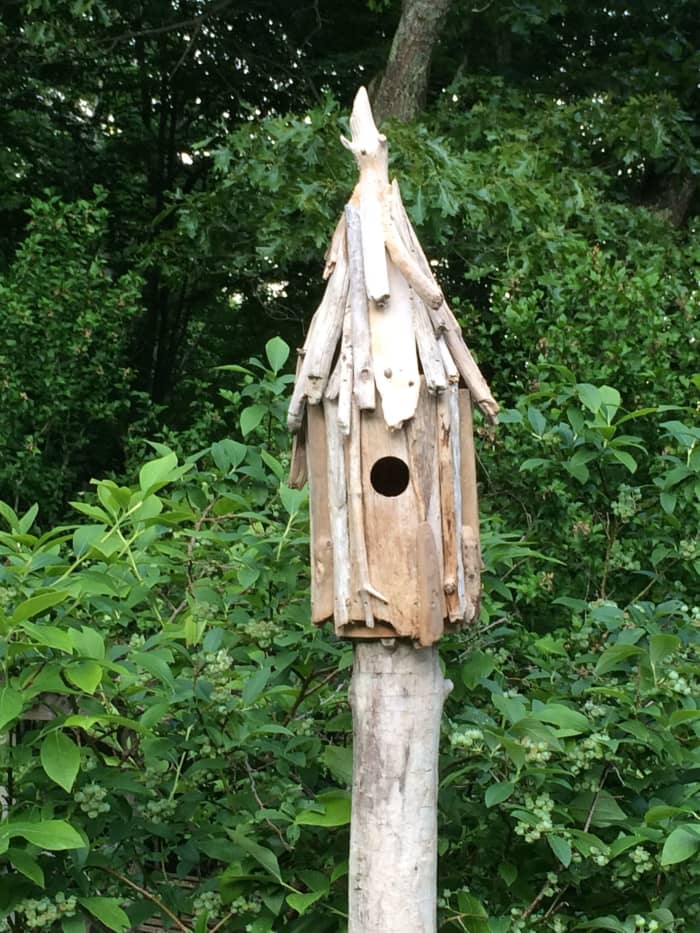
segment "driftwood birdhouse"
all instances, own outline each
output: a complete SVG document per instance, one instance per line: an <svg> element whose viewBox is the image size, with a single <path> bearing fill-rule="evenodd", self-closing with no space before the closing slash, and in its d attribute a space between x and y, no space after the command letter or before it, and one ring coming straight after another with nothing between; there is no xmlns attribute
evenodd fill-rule
<svg viewBox="0 0 700 933"><path fill-rule="evenodd" d="M300 486L308 476L311 520L312 618L317 624L333 617L337 634L346 637L409 637L426 646L438 641L446 627L472 622L478 614L481 566L472 417L473 402L495 423L498 408L435 279L405 211L397 182L388 183L387 138L376 129L365 88L359 89L350 120L352 140L341 139L357 160L360 178L327 250L325 274L328 284L301 352L287 422L295 437L291 482Z"/></svg>

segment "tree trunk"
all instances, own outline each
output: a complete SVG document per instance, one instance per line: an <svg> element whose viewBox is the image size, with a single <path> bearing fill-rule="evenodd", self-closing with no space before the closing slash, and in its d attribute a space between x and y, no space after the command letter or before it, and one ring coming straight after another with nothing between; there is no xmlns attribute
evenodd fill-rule
<svg viewBox="0 0 700 933"><path fill-rule="evenodd" d="M349 933L436 933L438 747L443 703L453 684L442 677L437 647L419 648L407 640L357 642L350 693L354 732L352 816L349 869Z"/></svg>
<svg viewBox="0 0 700 933"><path fill-rule="evenodd" d="M393 41L386 68L380 80L373 102L373 110L377 121L392 116L404 121L412 120L425 105L431 57L441 27L453 0L403 0L401 17Z"/></svg>

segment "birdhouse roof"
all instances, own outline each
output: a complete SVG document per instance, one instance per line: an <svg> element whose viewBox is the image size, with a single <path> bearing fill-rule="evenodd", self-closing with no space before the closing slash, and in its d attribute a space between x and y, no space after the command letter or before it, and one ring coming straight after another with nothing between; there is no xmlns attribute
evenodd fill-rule
<svg viewBox="0 0 700 933"><path fill-rule="evenodd" d="M293 433L301 429L306 404L317 405L325 398L338 400L338 418L343 433L350 433L353 410L375 410L377 391L388 428L397 429L414 416L418 402L421 370L429 392L438 394L461 379L488 420L495 424L499 408L462 335L461 329L443 295L404 208L397 180L388 181L387 138L376 129L366 90L362 87L356 97L350 122L352 139L341 139L357 160L360 177L334 233L327 253L324 276L328 282L323 299L312 320L300 357L295 386L288 412L288 426Z"/></svg>

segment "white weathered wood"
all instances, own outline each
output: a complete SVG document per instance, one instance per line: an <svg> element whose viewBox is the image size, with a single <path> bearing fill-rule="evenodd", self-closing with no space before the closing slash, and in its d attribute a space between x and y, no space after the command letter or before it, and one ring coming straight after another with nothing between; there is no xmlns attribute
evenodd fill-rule
<svg viewBox="0 0 700 933"><path fill-rule="evenodd" d="M462 502L463 520L462 544L465 580L466 607L465 622L471 622L478 618L481 594L481 554L479 528L478 493L472 407L471 398L468 389L459 389L461 461Z"/></svg>
<svg viewBox="0 0 700 933"><path fill-rule="evenodd" d="M452 685L442 677L437 648L416 648L410 643L392 639L388 648L381 642L358 642L355 646L355 660L350 692L354 734L351 841L349 864L349 933L436 933L438 743L443 703Z"/></svg>
<svg viewBox="0 0 700 933"><path fill-rule="evenodd" d="M334 582L333 549L329 503L329 469L327 449L326 428L323 405L308 406L306 417L306 442L308 450L308 471L311 550L311 599L312 621L318 625L334 614Z"/></svg>
<svg viewBox="0 0 700 933"><path fill-rule="evenodd" d="M326 399L323 403L328 462L328 496L333 557L334 597L334 622L337 630L349 622L350 594L350 551L348 525L347 490L344 443L344 436L338 422L338 403Z"/></svg>
<svg viewBox="0 0 700 933"><path fill-rule="evenodd" d="M387 250L392 260L400 270L402 274L427 306L436 309L442 305L444 297L430 270L425 271L415 253L410 250L405 243L401 231L403 206L397 188L392 187L390 197L384 199L384 232ZM394 200L398 197L398 205L394 208Z"/></svg>
<svg viewBox="0 0 700 933"><path fill-rule="evenodd" d="M438 308L427 302L428 310L436 333L444 335L448 347L462 378L469 389L475 402L490 421L496 424L499 407L464 340L460 326L444 299ZM392 183L392 204L394 221L406 245L425 274L432 276L432 270L413 229L402 201L398 183L395 179Z"/></svg>
<svg viewBox="0 0 700 933"><path fill-rule="evenodd" d="M350 434L353 387L353 358L352 335L352 320L349 304L345 310L342 332L341 346L339 360L338 420L341 431L346 436Z"/></svg>
<svg viewBox="0 0 700 933"><path fill-rule="evenodd" d="M421 299L413 294L412 299L413 316L418 352L428 390L432 393L444 391L448 383L448 378L438 342L426 308Z"/></svg>
<svg viewBox="0 0 700 933"><path fill-rule="evenodd" d="M341 136L341 141L355 156L360 172L360 176L351 202L359 208L362 236L362 246L365 283L369 299L381 306L388 300L390 293L390 284L388 280L383 218L383 202L389 192L387 139L378 130L375 124L366 90L363 86L356 95L350 119L351 141Z"/></svg>
<svg viewBox="0 0 700 933"><path fill-rule="evenodd" d="M371 301L369 310L372 354L375 382L380 396L386 424L393 429L398 429L413 416L418 401L419 389L419 376L411 294L408 284L395 265L390 261L388 267L391 297L387 304L380 309Z"/></svg>
<svg viewBox="0 0 700 933"><path fill-rule="evenodd" d="M457 537L456 549L457 563L457 605L454 613L456 621L463 621L466 610L464 568L463 562L462 531L462 492L460 430L460 417L457 385L451 384L447 393L447 397L450 416L450 452L455 518L455 530ZM454 616L450 614L451 621Z"/></svg>
<svg viewBox="0 0 700 933"><path fill-rule="evenodd" d="M337 255L335 269L329 280L322 301L313 317L301 355L301 361L287 415L287 424L290 431L296 433L301 427L306 403L318 404L323 396L341 332L349 284L349 271L344 246Z"/></svg>
<svg viewBox="0 0 700 933"><path fill-rule="evenodd" d="M442 333L438 338L438 347L449 383L459 384L460 375L453 358L448 348Z"/></svg>
<svg viewBox="0 0 700 933"><path fill-rule="evenodd" d="M367 292L365 288L362 251L362 236L359 212L349 203L345 208L349 273L349 301L351 312L353 359L353 392L360 410L374 410L376 404L374 375L372 361Z"/></svg>
<svg viewBox="0 0 700 933"><path fill-rule="evenodd" d="M323 276L326 281L332 274L335 268L338 255L343 251L344 247L346 234L345 225L345 216L342 214L335 229L329 246L324 257L325 261Z"/></svg>

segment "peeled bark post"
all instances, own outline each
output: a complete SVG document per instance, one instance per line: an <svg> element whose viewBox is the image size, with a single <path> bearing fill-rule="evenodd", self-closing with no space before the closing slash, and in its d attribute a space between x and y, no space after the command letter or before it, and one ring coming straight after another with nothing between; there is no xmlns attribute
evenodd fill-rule
<svg viewBox="0 0 700 933"><path fill-rule="evenodd" d="M437 647L419 648L408 641L390 640L356 643L350 695L354 733L352 815L349 867L349 933L435 933L436 925L438 748L443 704L453 685L442 677Z"/></svg>

